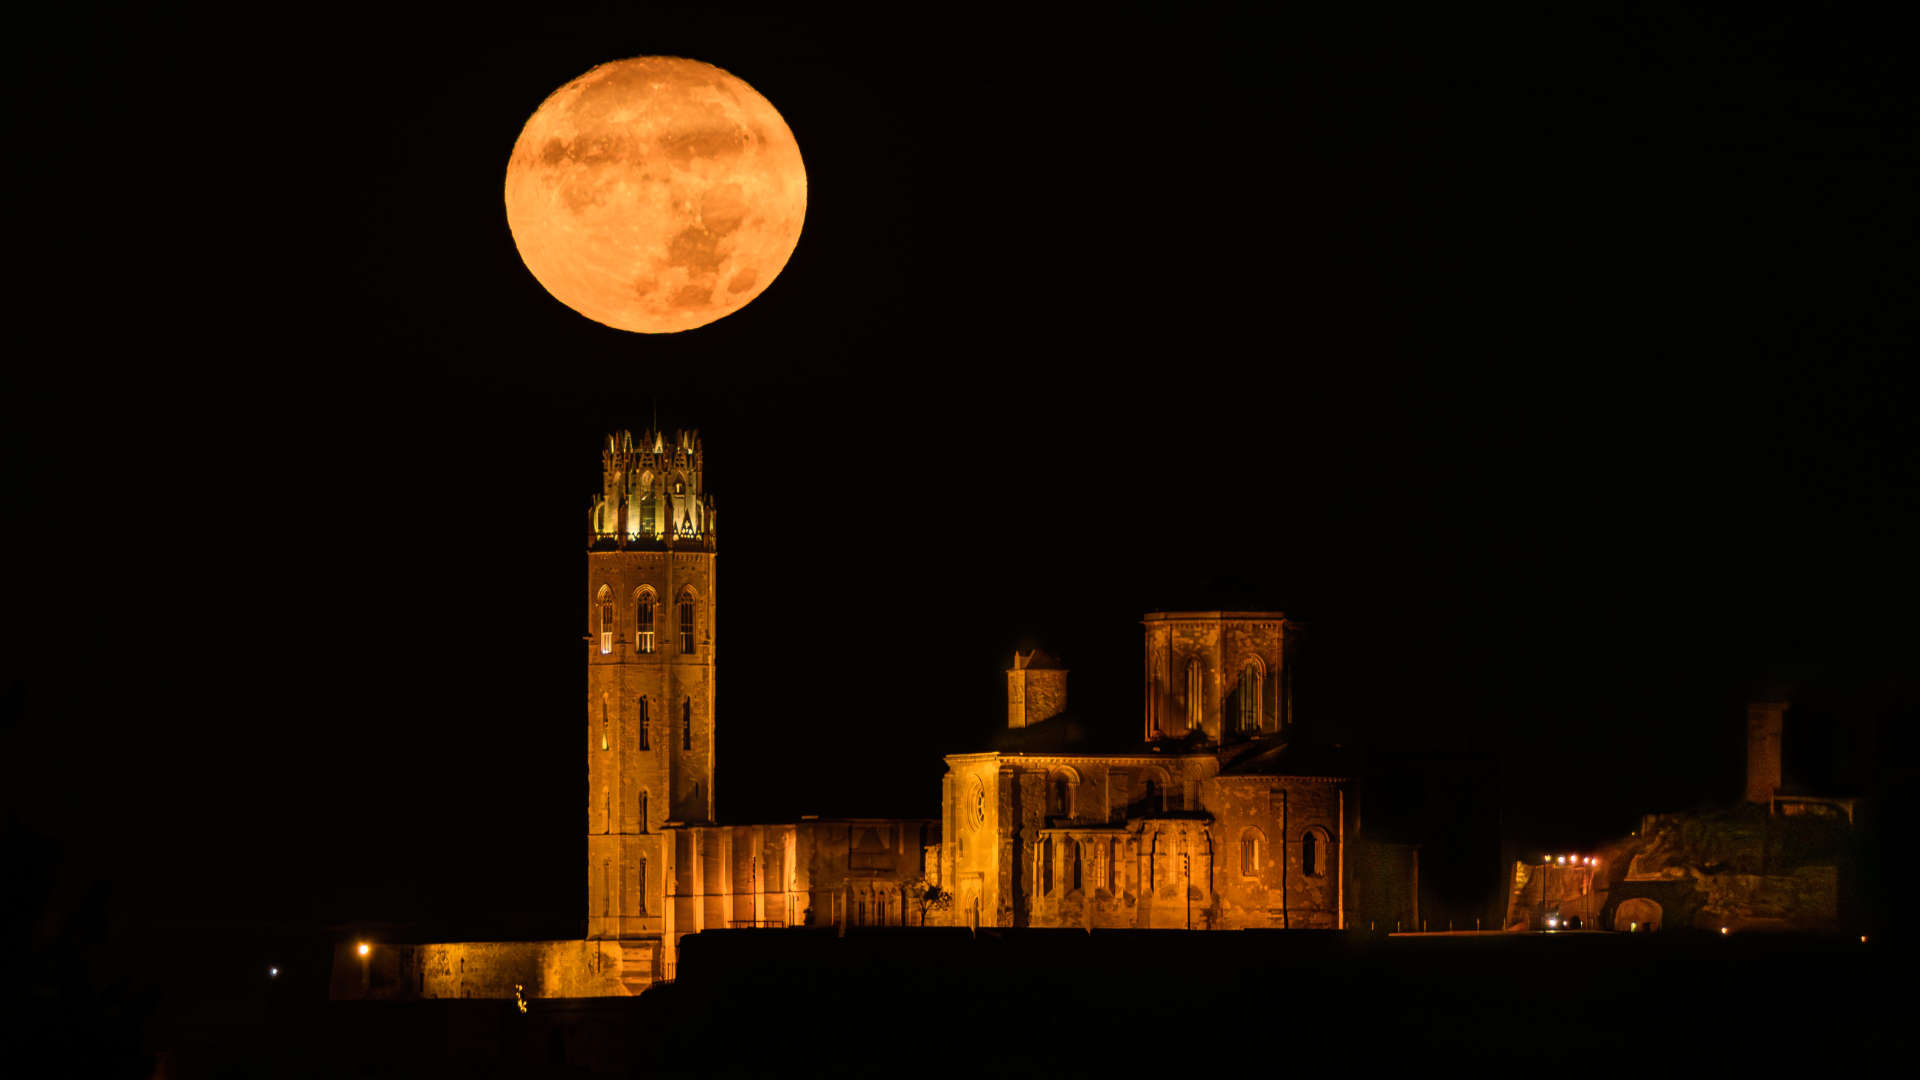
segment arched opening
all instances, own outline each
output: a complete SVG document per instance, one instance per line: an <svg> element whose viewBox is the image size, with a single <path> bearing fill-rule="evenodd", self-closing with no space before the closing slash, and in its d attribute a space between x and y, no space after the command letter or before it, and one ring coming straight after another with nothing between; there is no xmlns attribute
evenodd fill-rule
<svg viewBox="0 0 1920 1080"><path fill-rule="evenodd" d="M1061 817L1071 817L1074 813L1074 804L1078 781L1077 773L1070 769L1058 768L1049 775L1047 789L1047 812L1050 816Z"/></svg>
<svg viewBox="0 0 1920 1080"><path fill-rule="evenodd" d="M638 653L649 654L655 652L655 643L656 595L651 587L643 587L636 592L634 599L635 611L636 649Z"/></svg>
<svg viewBox="0 0 1920 1080"><path fill-rule="evenodd" d="M638 832L644 834L650 832L649 815L649 794L645 789L639 793L637 806L638 818Z"/></svg>
<svg viewBox="0 0 1920 1080"><path fill-rule="evenodd" d="M1623 900L1616 909L1613 922L1615 931L1635 933L1650 933L1660 930L1664 912L1657 902L1642 896Z"/></svg>
<svg viewBox="0 0 1920 1080"><path fill-rule="evenodd" d="M637 699L638 746L640 750L650 750L650 718L649 699L643 695Z"/></svg>
<svg viewBox="0 0 1920 1080"><path fill-rule="evenodd" d="M600 651L603 655L612 653L614 630L614 607L609 589L604 586L599 590L598 599L600 614Z"/></svg>
<svg viewBox="0 0 1920 1080"><path fill-rule="evenodd" d="M678 606L679 630L681 641L681 652L692 653L695 649L695 596L691 589L681 592Z"/></svg>
<svg viewBox="0 0 1920 1080"><path fill-rule="evenodd" d="M1309 829L1302 834L1301 843L1301 859L1302 873L1307 876L1317 877L1326 875L1326 844L1324 835L1317 829Z"/></svg>
<svg viewBox="0 0 1920 1080"><path fill-rule="evenodd" d="M1201 730L1203 723L1204 684L1201 661L1197 656L1189 659L1187 670L1187 728L1189 732Z"/></svg>
<svg viewBox="0 0 1920 1080"><path fill-rule="evenodd" d="M1264 715L1264 672L1257 658L1250 660L1242 669L1237 690L1237 727L1243 733L1255 733L1261 729Z"/></svg>
<svg viewBox="0 0 1920 1080"><path fill-rule="evenodd" d="M689 696L683 699L682 718L682 746L684 752L692 750L691 727L691 701Z"/></svg>
<svg viewBox="0 0 1920 1080"><path fill-rule="evenodd" d="M1167 807L1167 795L1170 785L1166 771L1158 767L1148 767L1142 771L1139 777L1139 794L1134 801L1135 813L1151 815L1163 812Z"/></svg>
<svg viewBox="0 0 1920 1080"><path fill-rule="evenodd" d="M604 691L601 696L601 708L600 712L602 721L600 733L600 750L605 751L610 750L610 717L608 696Z"/></svg>
<svg viewBox="0 0 1920 1080"><path fill-rule="evenodd" d="M1248 877L1258 877L1263 865L1265 841L1264 833L1256 827L1248 827L1242 831L1240 838L1239 861L1240 875Z"/></svg>

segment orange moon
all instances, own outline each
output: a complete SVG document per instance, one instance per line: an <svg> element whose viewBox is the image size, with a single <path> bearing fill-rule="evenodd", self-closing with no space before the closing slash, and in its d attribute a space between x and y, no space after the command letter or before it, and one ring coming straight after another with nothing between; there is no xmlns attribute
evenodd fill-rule
<svg viewBox="0 0 1920 1080"><path fill-rule="evenodd" d="M523 263L550 294L575 311L604 325L641 333L669 333L700 327L739 310L763 292L784 267L797 243L805 216L807 181L798 146L780 113L746 82L713 65L677 57L647 56L601 64L558 89L532 114L515 142L506 171L505 204L509 227Z"/></svg>

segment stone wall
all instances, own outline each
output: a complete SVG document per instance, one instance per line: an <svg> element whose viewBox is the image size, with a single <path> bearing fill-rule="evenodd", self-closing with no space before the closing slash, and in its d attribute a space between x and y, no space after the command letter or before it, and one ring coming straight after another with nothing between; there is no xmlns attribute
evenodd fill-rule
<svg viewBox="0 0 1920 1080"><path fill-rule="evenodd" d="M343 944L335 951L330 996L333 1000L514 999L517 990L526 999L626 996L639 990L629 986L636 968L646 968L655 950L654 943L574 940L557 941L408 944L372 943L367 957L359 956L356 943Z"/></svg>
<svg viewBox="0 0 1920 1080"><path fill-rule="evenodd" d="M1133 756L1006 754L950 755L943 789L944 836L939 879L956 900L939 924L970 926L977 900L980 925L1099 928L1336 928L1343 899L1351 919L1362 904L1373 918L1413 925L1417 917L1417 850L1410 845L1364 844L1340 823L1342 781L1258 774L1219 776L1219 758L1212 754Z"/></svg>
<svg viewBox="0 0 1920 1080"><path fill-rule="evenodd" d="M1510 894L1508 928L1539 929L1542 909L1580 915L1586 929L1640 930L1689 928L1708 931L1784 930L1827 931L1837 929L1845 917L1846 886L1852 858L1852 830L1843 816L1769 814L1767 805L1741 805L1686 813L1647 815L1636 833L1600 848L1598 869L1518 865Z"/></svg>

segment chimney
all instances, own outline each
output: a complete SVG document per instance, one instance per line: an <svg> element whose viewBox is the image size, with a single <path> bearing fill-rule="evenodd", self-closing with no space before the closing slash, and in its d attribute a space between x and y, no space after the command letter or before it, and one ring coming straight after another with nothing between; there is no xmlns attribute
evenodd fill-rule
<svg viewBox="0 0 1920 1080"><path fill-rule="evenodd" d="M1782 781L1781 746L1784 716L1791 704L1785 701L1751 702L1748 707L1747 785L1746 801L1759 804L1770 804Z"/></svg>
<svg viewBox="0 0 1920 1080"><path fill-rule="evenodd" d="M1008 671L1008 727L1015 729L1042 722L1062 713L1066 706L1066 681L1068 670L1045 652L1037 648L1028 654L1015 653L1013 665Z"/></svg>

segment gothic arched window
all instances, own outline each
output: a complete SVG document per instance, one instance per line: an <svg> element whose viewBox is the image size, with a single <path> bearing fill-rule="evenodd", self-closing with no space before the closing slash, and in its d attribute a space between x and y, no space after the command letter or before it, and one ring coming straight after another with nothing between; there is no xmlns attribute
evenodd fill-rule
<svg viewBox="0 0 1920 1080"><path fill-rule="evenodd" d="M638 798L638 832L647 834L650 830L648 814L649 810L648 801L648 792L642 789Z"/></svg>
<svg viewBox="0 0 1920 1080"><path fill-rule="evenodd" d="M683 750L692 750L691 729L691 701L688 697L683 699L682 719L683 723L682 732L682 742Z"/></svg>
<svg viewBox="0 0 1920 1080"><path fill-rule="evenodd" d="M639 750L650 750L650 727L649 700L644 696L637 698L637 715Z"/></svg>
<svg viewBox="0 0 1920 1080"><path fill-rule="evenodd" d="M656 597L652 588L643 586L635 595L635 609L636 649L638 653L649 654L655 652L655 617Z"/></svg>
<svg viewBox="0 0 1920 1080"><path fill-rule="evenodd" d="M1262 716L1263 676L1257 661L1250 661L1241 671L1238 692L1239 730L1247 732L1259 731Z"/></svg>
<svg viewBox="0 0 1920 1080"><path fill-rule="evenodd" d="M598 597L600 612L600 651L603 655L611 653L614 634L614 607L609 590L603 586L600 591Z"/></svg>
<svg viewBox="0 0 1920 1080"><path fill-rule="evenodd" d="M607 696L603 691L601 698L601 715L602 723L600 735L600 748L604 751L610 749L610 725L609 704Z"/></svg>
<svg viewBox="0 0 1920 1080"><path fill-rule="evenodd" d="M690 589L682 592L678 603L679 627L681 642L681 652L686 653L694 652L695 632L694 595Z"/></svg>
<svg viewBox="0 0 1920 1080"><path fill-rule="evenodd" d="M1196 657L1190 658L1187 671L1187 726L1190 731L1199 731L1202 726L1203 681L1201 660Z"/></svg>

